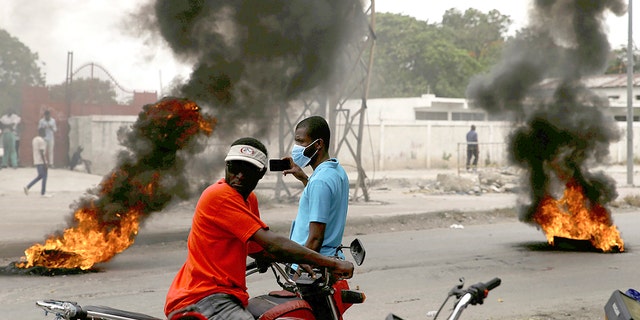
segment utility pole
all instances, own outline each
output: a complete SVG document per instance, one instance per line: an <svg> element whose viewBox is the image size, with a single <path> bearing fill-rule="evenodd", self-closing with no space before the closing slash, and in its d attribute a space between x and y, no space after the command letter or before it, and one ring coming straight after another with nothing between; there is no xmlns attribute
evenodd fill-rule
<svg viewBox="0 0 640 320"><path fill-rule="evenodd" d="M343 74L341 83L335 85L334 92L313 94L301 99L302 106L296 106L299 110L290 110L284 105L280 107L279 126L279 155L288 155L294 142L293 134L295 125L301 120L310 115L319 115L325 117L331 129L331 153L336 156L351 155L355 163L357 171L357 179L351 198L369 201L368 187L366 183L366 175L362 162L362 147L366 113L370 79L370 70L373 64L373 51L375 44L375 0L348 0L360 4L363 14L354 14L354 19L361 19L359 27L360 36L345 46L341 54L345 61L345 69L340 70ZM276 198L282 197L281 190L289 198L292 194L282 179L282 175L278 175L275 190ZM361 101L360 109L354 112L345 106L348 100L356 95Z"/></svg>
<svg viewBox="0 0 640 320"><path fill-rule="evenodd" d="M633 151L633 123L634 119L633 104L634 100L633 97L634 71L633 73L634 65L632 26L632 0L629 0L628 7L628 35L627 58L627 184L631 186L634 184L633 179L634 158Z"/></svg>

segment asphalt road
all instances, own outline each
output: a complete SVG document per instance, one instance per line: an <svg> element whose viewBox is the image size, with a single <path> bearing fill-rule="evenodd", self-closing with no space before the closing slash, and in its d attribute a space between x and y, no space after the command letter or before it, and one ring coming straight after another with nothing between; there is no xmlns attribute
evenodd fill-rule
<svg viewBox="0 0 640 320"><path fill-rule="evenodd" d="M440 229L368 235L358 237L365 243L370 258L359 270L352 283L367 293L366 306L355 306L348 313L349 319L380 319L390 311L406 319L427 319L426 313L438 309L449 291L457 282L460 277L465 277L467 285L487 281L495 277L502 278L502 284L491 292L483 305L470 307L462 314L464 319L604 319L604 306L614 290L638 289L638 267L640 260L638 249L640 217L636 211L613 216L627 245L625 253L604 253L554 249L548 246L541 233L536 229L518 222L471 226L460 229ZM449 303L444 311L453 305Z"/></svg>
<svg viewBox="0 0 640 320"><path fill-rule="evenodd" d="M636 212L614 213L614 218L626 244L626 253L604 253L556 250L549 249L540 231L519 222L506 222L469 226L462 229L443 228L358 235L367 250L367 258L350 282L353 289L357 287L367 294L366 304L353 306L345 315L345 319L383 319L391 311L405 319L428 319L425 313L437 309L461 276L467 279L467 285L497 277L502 278L502 284L491 293L483 305L469 307L463 315L464 319L604 319L603 307L614 290L638 289L637 267L640 263L637 243L640 243L640 215ZM34 304L36 300L50 298L76 301L86 305L104 305L161 317L166 289L185 257L185 243L180 241L147 245L135 245L116 257L110 262L100 265L101 272L76 275L50 277L34 276L0 276L0 319L44 319L43 314ZM278 288L271 273L249 275L248 284L251 295L258 295ZM5 266L10 262L5 258L0 264ZM346 244L354 237L348 237Z"/></svg>

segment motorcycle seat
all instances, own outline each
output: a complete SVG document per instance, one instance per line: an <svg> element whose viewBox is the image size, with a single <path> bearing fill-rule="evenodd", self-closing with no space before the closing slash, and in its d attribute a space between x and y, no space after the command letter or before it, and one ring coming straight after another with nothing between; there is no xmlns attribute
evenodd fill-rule
<svg viewBox="0 0 640 320"><path fill-rule="evenodd" d="M298 296L294 293L286 290L276 290L278 291L273 291L269 292L269 296L280 297L285 298L289 298L296 297Z"/></svg>
<svg viewBox="0 0 640 320"><path fill-rule="evenodd" d="M311 307L308 302L296 296L290 297L279 297L268 295L262 295L250 299L247 309L254 317L255 319L264 320L272 320L284 317L296 317L304 319L309 319L313 318L313 313Z"/></svg>

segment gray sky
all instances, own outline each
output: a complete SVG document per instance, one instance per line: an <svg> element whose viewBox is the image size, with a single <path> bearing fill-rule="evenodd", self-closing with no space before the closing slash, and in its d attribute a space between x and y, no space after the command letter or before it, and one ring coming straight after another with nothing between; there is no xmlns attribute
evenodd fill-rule
<svg viewBox="0 0 640 320"><path fill-rule="evenodd" d="M124 28L122 18L142 1L118 0L103 1L99 0L3 0L0 9L0 28L5 29L39 55L44 64L41 68L46 72L47 84L63 83L66 73L67 52L72 51L74 55L74 69L88 62L95 62L105 67L123 87L128 89L158 91L161 82L166 85L176 74L188 75L191 67L178 63L166 47L145 45L143 41L129 35ZM499 0L489 1L467 0L375 0L376 11L407 14L422 20L438 22L447 9L454 7L464 10L470 7L486 12L494 8L511 17L515 22L512 30L518 29L526 24L529 1L521 0ZM628 16L617 17L611 14L607 19L610 30L610 41L615 48L626 44ZM639 23L634 23L634 39L640 32ZM638 5L633 9L635 17Z"/></svg>

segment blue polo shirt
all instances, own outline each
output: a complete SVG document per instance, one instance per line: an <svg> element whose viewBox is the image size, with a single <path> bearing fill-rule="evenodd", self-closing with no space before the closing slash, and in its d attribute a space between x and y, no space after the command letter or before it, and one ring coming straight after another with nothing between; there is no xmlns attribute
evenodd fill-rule
<svg viewBox="0 0 640 320"><path fill-rule="evenodd" d="M335 256L336 248L341 245L346 221L349 197L349 182L347 174L337 159L333 158L322 163L316 167L301 195L298 212L291 229L291 240L301 245L305 244L308 238L310 222L317 222L326 224L324 240L320 253L327 256ZM344 258L341 251L338 256Z"/></svg>

